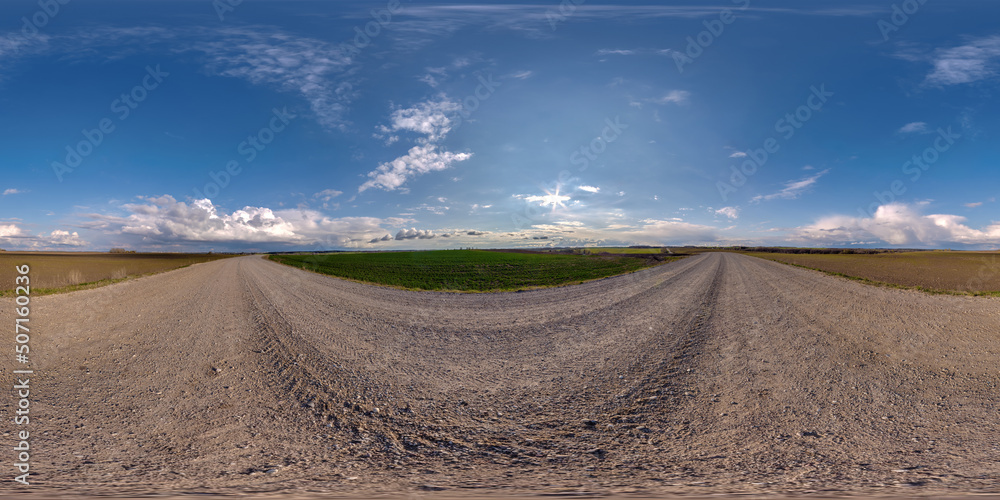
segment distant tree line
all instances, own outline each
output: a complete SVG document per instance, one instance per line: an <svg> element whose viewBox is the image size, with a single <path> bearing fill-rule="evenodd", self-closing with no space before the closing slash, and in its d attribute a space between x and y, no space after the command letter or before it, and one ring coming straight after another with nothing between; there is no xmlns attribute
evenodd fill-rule
<svg viewBox="0 0 1000 500"><path fill-rule="evenodd" d="M115 247L117 248L111 248L109 252L112 253L136 253L136 251L134 250L130 250L123 248L119 248Z"/></svg>
<svg viewBox="0 0 1000 500"><path fill-rule="evenodd" d="M866 248L845 249L841 248L798 248L776 247L758 247L736 246L732 250L750 252L773 253L796 254L874 254L904 252L919 251L915 249L888 249Z"/></svg>

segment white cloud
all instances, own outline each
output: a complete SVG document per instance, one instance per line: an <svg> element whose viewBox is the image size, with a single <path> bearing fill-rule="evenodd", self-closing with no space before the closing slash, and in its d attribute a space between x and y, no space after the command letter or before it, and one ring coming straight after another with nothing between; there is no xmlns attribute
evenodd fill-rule
<svg viewBox="0 0 1000 500"><path fill-rule="evenodd" d="M0 224L0 247L7 249L42 250L56 250L71 247L76 248L86 246L88 243L82 239L77 231L71 232L64 230L53 230L47 235L43 233L32 235L17 224Z"/></svg>
<svg viewBox="0 0 1000 500"><path fill-rule="evenodd" d="M256 85L273 86L283 90L297 93L310 103L310 107L320 124L329 127L342 127L347 104L354 96L351 85L343 80L346 71L352 62L352 58L339 47L318 39L295 36L284 32L267 32L252 30L248 28L221 28L203 34L209 38L191 47L180 47L177 51L191 50L204 53L208 60L206 65L210 71L223 76L242 78Z"/></svg>
<svg viewBox="0 0 1000 500"><path fill-rule="evenodd" d="M728 217L730 219L738 219L739 215L739 211L738 207L724 207L713 211L714 213Z"/></svg>
<svg viewBox="0 0 1000 500"><path fill-rule="evenodd" d="M7 196L5 195L19 194L24 192L14 188L8 188L3 191L2 195Z"/></svg>
<svg viewBox="0 0 1000 500"><path fill-rule="evenodd" d="M431 213L438 215L445 215L449 211L451 207L447 206L432 206L425 204L421 204L420 206L407 209L412 211L421 210L425 210Z"/></svg>
<svg viewBox="0 0 1000 500"><path fill-rule="evenodd" d="M427 84L433 88L437 88L439 84L435 77L429 73L417 79Z"/></svg>
<svg viewBox="0 0 1000 500"><path fill-rule="evenodd" d="M77 231L72 232L61 230L54 230L46 237L40 235L40 239L44 241L47 245L45 246L66 246L79 247L84 246L88 243L81 239Z"/></svg>
<svg viewBox="0 0 1000 500"><path fill-rule="evenodd" d="M545 195L531 195L517 194L511 195L515 198L524 200L530 203L539 203L539 206L547 206L551 205L554 208L558 206L565 206L566 202L571 200L570 196L563 195L556 193L549 193Z"/></svg>
<svg viewBox="0 0 1000 500"><path fill-rule="evenodd" d="M526 79L532 76L534 72L527 70L523 71L520 71L511 75L512 78L521 79Z"/></svg>
<svg viewBox="0 0 1000 500"><path fill-rule="evenodd" d="M758 195L751 199L751 202L756 203L763 200L767 201L775 199L793 199L797 198L817 182L819 178L829 172L828 168L809 177L798 180L786 182L785 187L778 192L766 195Z"/></svg>
<svg viewBox="0 0 1000 500"><path fill-rule="evenodd" d="M140 197L140 202L121 206L130 213L125 216L94 214L86 215L92 221L85 226L110 234L138 239L138 245L200 243L208 242L245 244L250 243L270 243L290 245L324 244L334 247L354 246L384 233L381 219L370 217L331 218L313 210L303 209L272 210L265 207L247 207L228 213L221 212L209 199L194 200L188 203L177 201L171 195L157 197Z"/></svg>
<svg viewBox="0 0 1000 500"><path fill-rule="evenodd" d="M398 131L411 131L426 135L416 141L421 144L410 149L407 154L389 162L380 164L374 171L368 173L369 179L358 188L359 193L371 188L379 188L390 192L398 188L411 178L425 173L449 169L453 163L466 160L472 157L472 153L455 153L447 151L439 151L435 143L443 139L453 128L452 114L462 109L460 104L449 100L442 94L435 100L422 102L413 107L397 109L390 116L391 121L390 126L380 126L380 132L387 133Z"/></svg>
<svg viewBox="0 0 1000 500"><path fill-rule="evenodd" d="M21 236L24 234L22 230L18 225L14 224L0 224L0 240L7 238Z"/></svg>
<svg viewBox="0 0 1000 500"><path fill-rule="evenodd" d="M875 238L893 245L926 245L931 246L943 244L994 245L1000 244L1000 223L995 222L981 229L974 229L964 224L965 217L947 214L922 215L915 207L901 203L894 203L880 206L872 216L864 218L836 215L823 218L810 225L797 229L792 236L800 239L818 243L829 244Z"/></svg>
<svg viewBox="0 0 1000 500"><path fill-rule="evenodd" d="M965 203L964 206L968 208L975 208L980 206L983 205L983 202L972 202L968 203Z"/></svg>
<svg viewBox="0 0 1000 500"><path fill-rule="evenodd" d="M350 53L344 48L316 38L302 37L277 29L262 27L170 27L143 26L122 28L116 27L88 28L57 35L40 35L27 37L18 35L0 36L0 57L6 58L12 48L17 56L44 51L74 60L92 59L119 60L143 52L143 57L164 53L194 55L196 63L201 64L209 74L243 79L255 85L265 86L298 95L307 101L318 122L329 128L343 128L346 107L356 95L351 85L354 62Z"/></svg>
<svg viewBox="0 0 1000 500"><path fill-rule="evenodd" d="M737 151L728 156L731 158L742 158L747 157L747 153L739 151Z"/></svg>
<svg viewBox="0 0 1000 500"><path fill-rule="evenodd" d="M927 83L940 86L970 83L992 77L997 74L998 67L997 63L1000 58L1000 36L991 36L974 40L963 46L937 50L933 56L934 69L926 78Z"/></svg>
<svg viewBox="0 0 1000 500"><path fill-rule="evenodd" d="M326 189L314 194L313 196L320 199L324 201L328 201L335 197L336 197L344 193L338 190L330 189Z"/></svg>
<svg viewBox="0 0 1000 500"><path fill-rule="evenodd" d="M661 97L648 100L657 104L664 104L673 103L678 104L686 102L690 96L690 92L682 90L672 90Z"/></svg>
<svg viewBox="0 0 1000 500"><path fill-rule="evenodd" d="M440 95L438 100L422 102L411 108L396 109L390 116L390 126L381 126L380 130L385 133L400 131L407 131L416 132L428 136L417 142L437 142L450 132L453 125L452 116L461 109L461 104L448 100L444 95Z"/></svg>
<svg viewBox="0 0 1000 500"><path fill-rule="evenodd" d="M595 54L599 56L614 55L632 55L636 52L632 50L623 49L599 49Z"/></svg>
<svg viewBox="0 0 1000 500"><path fill-rule="evenodd" d="M898 133L904 134L917 133L925 133L928 131L926 122L912 122L905 125L898 130Z"/></svg>
<svg viewBox="0 0 1000 500"><path fill-rule="evenodd" d="M601 189L598 187L586 185L580 185L578 189L589 192L594 193L598 193Z"/></svg>
<svg viewBox="0 0 1000 500"><path fill-rule="evenodd" d="M362 192L371 188L378 188L388 191L395 190L404 184L410 178L430 172L444 170L450 168L453 163L466 160L472 157L472 153L456 153L445 151L438 151L436 145L429 144L412 147L407 154L394 160L379 165L376 170L368 173L369 180L363 183L357 191Z"/></svg>
<svg viewBox="0 0 1000 500"><path fill-rule="evenodd" d="M672 220L645 220L643 225L636 229L621 232L621 237L635 242L649 244L674 244L695 243L717 241L719 238L718 231L715 227L694 224Z"/></svg>
<svg viewBox="0 0 1000 500"><path fill-rule="evenodd" d="M418 230L414 228L400 230L395 236L395 240L424 239L431 239L435 237L434 231L426 230Z"/></svg>

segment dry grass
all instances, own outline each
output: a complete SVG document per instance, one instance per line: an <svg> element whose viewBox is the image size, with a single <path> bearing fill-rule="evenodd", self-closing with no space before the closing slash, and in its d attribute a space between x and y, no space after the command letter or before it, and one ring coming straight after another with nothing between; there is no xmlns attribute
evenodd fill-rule
<svg viewBox="0 0 1000 500"><path fill-rule="evenodd" d="M83 276L82 272L77 269L72 269L68 274L63 285L67 286L76 285L84 282Z"/></svg>
<svg viewBox="0 0 1000 500"><path fill-rule="evenodd" d="M228 255L212 254L150 253L123 254L93 253L20 252L1 252L0 257L0 296L9 295L14 288L15 266L26 264L30 266L31 287L33 295L55 293L99 286L116 282L136 276L165 271L197 263L228 257Z"/></svg>
<svg viewBox="0 0 1000 500"><path fill-rule="evenodd" d="M845 254L803 254L747 253L757 257L800 266L874 283L911 288L940 293L968 293L978 295L1000 295L1000 253L991 252L924 251L867 255Z"/></svg>

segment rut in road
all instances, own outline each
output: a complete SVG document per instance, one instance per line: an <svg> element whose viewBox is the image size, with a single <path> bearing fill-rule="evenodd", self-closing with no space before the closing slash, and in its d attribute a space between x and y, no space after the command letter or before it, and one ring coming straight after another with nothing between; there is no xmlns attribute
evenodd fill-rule
<svg viewBox="0 0 1000 500"><path fill-rule="evenodd" d="M873 287L738 254L706 253L628 275L568 287L519 293L457 294L394 290L321 276L252 256L221 260L103 288L35 299L33 325L44 333L37 345L35 468L41 485L98 492L113 489L316 487L368 491L410 488L430 481L450 487L572 488L600 491L626 487L676 491L691 483L733 491L830 487L860 489L895 484L944 489L990 488L1000 478L997 409L1000 300L936 295ZM6 309L0 320L14 322Z"/></svg>
<svg viewBox="0 0 1000 500"><path fill-rule="evenodd" d="M566 313L552 307L579 306L555 295L547 299L558 301L532 315L524 312L534 301L530 294L511 294L506 303L485 309L481 295L439 294L415 316L398 318L396 323L381 323L374 314L386 315L397 310L393 295L408 293L389 290L385 301L366 300L362 308L326 299L323 281L276 281L253 277L245 281L254 312L258 344L280 383L281 391L290 395L320 422L347 433L356 451L371 448L395 461L418 452L440 455L442 451L483 457L557 454L589 457L586 451L614 445L604 433L582 421L647 420L641 415L666 411L680 381L678 366L698 342L718 288L724 261L718 261L713 275L691 276L693 266L644 285L645 300L624 294L607 298L601 307ZM662 308L660 294L678 290L686 292L671 308ZM575 431L593 435L564 443L552 437ZM460 323L438 326L442 315ZM364 341L345 346L344 340L358 337ZM279 305L267 297L283 297ZM262 283L277 287L265 292ZM345 352L353 352L353 360L345 359ZM606 294L598 286L591 293ZM314 321L327 326L316 330Z"/></svg>

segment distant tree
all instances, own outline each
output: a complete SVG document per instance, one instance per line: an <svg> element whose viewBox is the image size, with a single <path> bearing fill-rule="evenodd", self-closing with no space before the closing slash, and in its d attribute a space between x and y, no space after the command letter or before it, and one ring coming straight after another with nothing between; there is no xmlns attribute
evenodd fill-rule
<svg viewBox="0 0 1000 500"><path fill-rule="evenodd" d="M129 250L124 248L116 247L110 249L109 253L136 253L136 251L134 250Z"/></svg>

